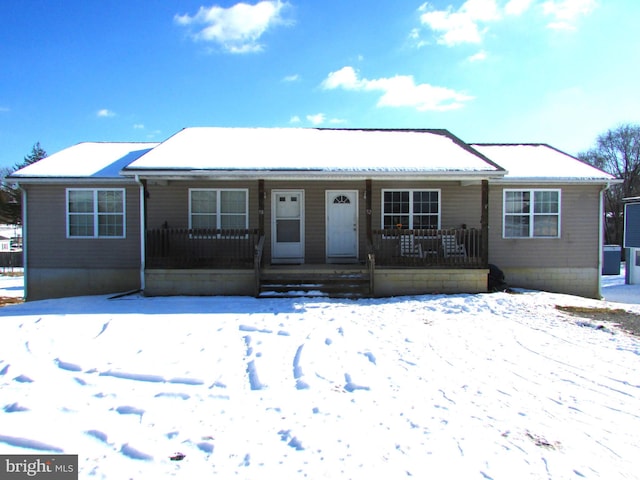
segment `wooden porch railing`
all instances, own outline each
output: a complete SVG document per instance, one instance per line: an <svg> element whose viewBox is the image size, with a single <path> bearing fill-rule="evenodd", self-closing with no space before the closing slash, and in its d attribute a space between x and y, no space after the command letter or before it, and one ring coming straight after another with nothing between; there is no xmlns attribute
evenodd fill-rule
<svg viewBox="0 0 640 480"><path fill-rule="evenodd" d="M160 228L146 231L146 268L254 268L256 249L259 242L259 230L239 229L218 230L212 229L182 229Z"/></svg>
<svg viewBox="0 0 640 480"><path fill-rule="evenodd" d="M486 254L482 251L481 229L445 229L441 230L427 229L408 230L404 229L373 230L372 252L375 256L376 266L428 267L457 268L487 268Z"/></svg>

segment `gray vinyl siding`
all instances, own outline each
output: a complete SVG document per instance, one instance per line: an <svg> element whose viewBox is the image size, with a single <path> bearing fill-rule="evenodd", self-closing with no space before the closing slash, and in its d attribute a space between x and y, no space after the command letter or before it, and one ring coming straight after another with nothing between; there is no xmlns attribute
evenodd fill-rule
<svg viewBox="0 0 640 480"><path fill-rule="evenodd" d="M271 201L271 192L275 190L304 190L305 228L305 263L314 264L321 264L326 262L326 190L346 190L358 192L358 224L359 240L358 245L359 257L362 261L366 256L366 226L364 193L365 187L365 182L356 181L350 182L333 181L329 182L320 181L314 182L281 182L269 181L264 183L267 194L265 206L265 228L267 241L265 247L269 259L271 257L272 208Z"/></svg>
<svg viewBox="0 0 640 480"><path fill-rule="evenodd" d="M28 268L140 268L140 252L139 187L135 185L83 185L32 185L24 187L27 193L26 243ZM66 195L66 188L125 188L126 227L125 238L67 238Z"/></svg>
<svg viewBox="0 0 640 480"><path fill-rule="evenodd" d="M459 182L410 182L388 181L373 181L372 186L373 193L372 210L372 219L373 229L382 228L382 190L430 190L439 189L441 193L440 203L441 207L441 228L445 229L454 228L461 228L463 224L468 228L481 228L481 187L480 183L462 186Z"/></svg>
<svg viewBox="0 0 640 480"><path fill-rule="evenodd" d="M279 190L304 190L305 230L305 263L314 264L326 263L326 190L345 190L358 192L358 225L359 239L358 244L359 260L364 261L367 254L365 181L333 181L265 181L265 203L264 220L266 237L264 256L266 262L270 262L271 256L272 212L272 192ZM189 228L189 188L236 188L249 190L249 229L258 228L258 180L246 181L174 181L154 183L150 181L147 187L147 226L152 229L161 228L165 222L169 228ZM441 228L460 228L463 224L470 228L480 228L481 202L481 188L479 183L465 186L457 182L438 182L374 181L372 185L372 229L381 229L381 189L441 189Z"/></svg>
<svg viewBox="0 0 640 480"><path fill-rule="evenodd" d="M585 267L596 268L599 262L600 226L600 185L533 186L492 184L490 188L489 215L489 261L501 268L525 268L529 267L550 268L578 268ZM546 188L561 189L561 238L536 238L510 239L503 238L503 189L520 189L524 190L534 188Z"/></svg>
<svg viewBox="0 0 640 480"><path fill-rule="evenodd" d="M194 188L203 189L248 189L249 195L249 229L258 228L258 180L249 181L171 181L158 184L150 181L147 185L147 228L152 229L162 228L166 224L169 228L184 229L189 228L189 190Z"/></svg>

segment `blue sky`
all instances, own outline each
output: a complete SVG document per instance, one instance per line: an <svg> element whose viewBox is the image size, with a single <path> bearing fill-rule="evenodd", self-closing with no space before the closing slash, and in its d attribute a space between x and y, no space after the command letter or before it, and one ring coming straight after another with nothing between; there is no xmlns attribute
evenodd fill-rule
<svg viewBox="0 0 640 480"><path fill-rule="evenodd" d="M161 141L186 126L446 128L467 142L545 142L574 155L591 147L597 135L624 122L640 123L640 37L637 33L640 5L637 0L509 0L423 1L308 0L218 1L68 0L3 0L0 4L0 167L20 163L37 140L49 154L83 141Z"/></svg>

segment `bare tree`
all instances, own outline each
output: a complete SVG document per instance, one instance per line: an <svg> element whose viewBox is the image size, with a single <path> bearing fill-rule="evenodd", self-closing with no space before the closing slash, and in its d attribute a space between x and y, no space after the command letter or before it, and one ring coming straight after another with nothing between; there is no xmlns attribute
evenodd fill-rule
<svg viewBox="0 0 640 480"><path fill-rule="evenodd" d="M598 136L594 147L587 151L579 154L578 158L623 180L623 183L611 186L605 193L605 212L606 216L605 243L622 245L624 224L624 198L640 196L640 125L632 124L623 124Z"/></svg>

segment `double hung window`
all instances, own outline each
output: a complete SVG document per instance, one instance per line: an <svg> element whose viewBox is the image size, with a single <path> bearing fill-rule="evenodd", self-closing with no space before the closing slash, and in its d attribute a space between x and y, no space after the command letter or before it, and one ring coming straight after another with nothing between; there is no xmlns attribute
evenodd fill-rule
<svg viewBox="0 0 640 480"><path fill-rule="evenodd" d="M72 238L125 238L125 189L67 189L67 237Z"/></svg>
<svg viewBox="0 0 640 480"><path fill-rule="evenodd" d="M190 189L190 229L209 229L213 230L228 229L248 229L248 190L244 189Z"/></svg>
<svg viewBox="0 0 640 480"><path fill-rule="evenodd" d="M406 229L438 229L440 226L440 190L383 190L382 197L383 229L395 228Z"/></svg>
<svg viewBox="0 0 640 480"><path fill-rule="evenodd" d="M508 238L558 238L560 234L560 190L542 189L533 190L504 190L504 200L503 237Z"/></svg>

